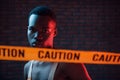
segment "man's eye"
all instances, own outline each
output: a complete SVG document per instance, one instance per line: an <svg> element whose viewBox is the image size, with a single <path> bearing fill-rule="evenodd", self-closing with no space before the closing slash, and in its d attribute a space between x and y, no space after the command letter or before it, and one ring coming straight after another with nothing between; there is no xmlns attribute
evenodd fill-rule
<svg viewBox="0 0 120 80"><path fill-rule="evenodd" d="M28 29L31 30L33 32L37 31L36 30L36 29L31 27L31 28Z"/></svg>
<svg viewBox="0 0 120 80"><path fill-rule="evenodd" d="M43 29L42 32L45 33L47 32L47 29Z"/></svg>
<svg viewBox="0 0 120 80"><path fill-rule="evenodd" d="M49 33L49 29L42 29L41 32L44 33Z"/></svg>

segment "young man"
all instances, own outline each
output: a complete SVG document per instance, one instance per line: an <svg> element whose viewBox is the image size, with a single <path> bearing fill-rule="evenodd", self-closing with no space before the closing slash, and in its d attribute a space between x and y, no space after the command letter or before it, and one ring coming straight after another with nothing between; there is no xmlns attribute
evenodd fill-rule
<svg viewBox="0 0 120 80"><path fill-rule="evenodd" d="M82 64L65 63L58 63L46 62L31 60L33 61L29 61L26 65L25 63L24 72L24 74L25 80L91 80L84 65ZM56 17L54 13L48 7L42 6L40 6L35 8L30 12L29 16L28 27L27 32L28 40L30 44L30 46L34 47L45 48L53 48L53 44L54 38L55 37L57 32L56 29Z"/></svg>

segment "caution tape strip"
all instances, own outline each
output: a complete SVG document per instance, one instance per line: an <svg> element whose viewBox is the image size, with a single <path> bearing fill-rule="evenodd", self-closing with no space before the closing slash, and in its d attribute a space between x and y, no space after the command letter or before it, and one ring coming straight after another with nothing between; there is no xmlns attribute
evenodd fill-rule
<svg viewBox="0 0 120 80"><path fill-rule="evenodd" d="M11 60L22 61L37 60L51 62L63 62L76 63L80 63L95 64L120 64L120 53L105 52L91 51L86 51L70 50L58 49L54 49L38 48L27 47L11 46L5 46L1 45L0 48L0 60Z"/></svg>

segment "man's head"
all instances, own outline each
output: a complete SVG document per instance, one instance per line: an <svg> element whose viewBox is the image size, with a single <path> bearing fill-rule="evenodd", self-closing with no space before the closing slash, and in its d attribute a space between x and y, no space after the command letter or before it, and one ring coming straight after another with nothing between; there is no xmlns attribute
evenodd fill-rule
<svg viewBox="0 0 120 80"><path fill-rule="evenodd" d="M35 8L30 12L29 16L28 25L27 33L28 39L28 40L30 44L30 46L35 47L51 48L53 47L53 42L54 38L56 35L56 17L54 13L48 8L44 6L40 6Z"/></svg>

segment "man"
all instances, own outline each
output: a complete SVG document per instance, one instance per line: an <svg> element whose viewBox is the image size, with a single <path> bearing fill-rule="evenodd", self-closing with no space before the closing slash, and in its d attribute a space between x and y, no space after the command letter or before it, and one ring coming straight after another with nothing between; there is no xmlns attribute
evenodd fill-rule
<svg viewBox="0 0 120 80"><path fill-rule="evenodd" d="M46 62L31 60L33 61L29 61L26 65L25 63L24 72L24 74L25 80L91 80L84 65L82 64L65 63L58 63ZM56 17L54 13L47 7L43 6L40 6L35 8L30 12L29 16L28 27L27 32L28 40L30 44L30 46L34 47L45 48L53 48L53 44L54 38L55 37L57 32L56 27Z"/></svg>

